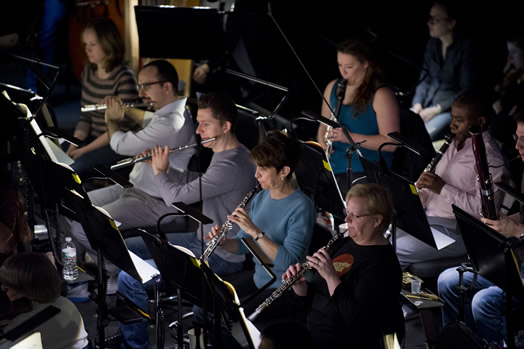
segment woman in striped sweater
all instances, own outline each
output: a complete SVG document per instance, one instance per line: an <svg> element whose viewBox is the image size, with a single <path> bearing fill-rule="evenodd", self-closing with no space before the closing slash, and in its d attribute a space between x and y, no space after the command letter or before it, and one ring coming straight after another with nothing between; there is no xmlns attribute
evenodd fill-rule
<svg viewBox="0 0 524 349"><path fill-rule="evenodd" d="M125 103L138 101L137 81L134 72L124 62L124 43L116 26L110 18L98 17L91 21L83 31L82 38L87 58L87 63L82 73L82 82L81 105L98 104L103 103L106 96L117 96ZM66 152L75 161L72 167L80 176L89 176L94 166L113 164L123 157L114 152L109 145L109 139L104 118L104 110L82 113L73 135L79 139L85 141L83 146L78 147L71 144ZM122 131L137 130L141 127L126 116L119 126Z"/></svg>

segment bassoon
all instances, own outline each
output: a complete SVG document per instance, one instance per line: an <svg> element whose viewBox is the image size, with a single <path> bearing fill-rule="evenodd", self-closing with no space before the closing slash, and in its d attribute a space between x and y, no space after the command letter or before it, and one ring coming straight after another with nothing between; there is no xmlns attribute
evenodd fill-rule
<svg viewBox="0 0 524 349"><path fill-rule="evenodd" d="M491 175L489 171L484 142L480 125L474 125L469 128L469 133L471 134L472 142L472 147L475 159L476 167L478 173L477 177L480 187L480 192L482 208L480 212L481 216L492 220L498 220L499 218L497 212L494 195L492 179Z"/></svg>

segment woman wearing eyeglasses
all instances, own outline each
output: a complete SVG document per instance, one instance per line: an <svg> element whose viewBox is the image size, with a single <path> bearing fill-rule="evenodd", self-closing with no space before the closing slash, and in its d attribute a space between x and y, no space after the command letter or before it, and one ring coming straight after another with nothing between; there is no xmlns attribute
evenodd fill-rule
<svg viewBox="0 0 524 349"><path fill-rule="evenodd" d="M432 140L439 140L448 132L451 119L450 111L453 100L462 92L469 90L473 87L474 67L472 42L457 33L457 13L451 2L439 0L435 2L431 8L427 24L429 29L430 38L425 49L423 67L412 103L412 110L422 117Z"/></svg>
<svg viewBox="0 0 524 349"><path fill-rule="evenodd" d="M82 34L82 40L84 44L87 59L87 63L82 74L82 80L81 105L105 104L107 96L117 96L125 103L138 101L138 94L135 75L131 68L124 63L124 57L125 47L117 27L111 19L104 17L97 17L88 24ZM71 167L81 176L88 176L93 167L97 165L108 165L116 162L123 157L114 152L109 145L109 140L104 119L104 111L94 111L81 114L74 132L75 137L86 143L79 147L70 144L67 153L75 162ZM139 130L140 126L130 118L126 117L119 124L121 131Z"/></svg>
<svg viewBox="0 0 524 349"><path fill-rule="evenodd" d="M382 335L394 333L402 337L404 330L404 325L399 298L401 286L401 270L398 260L392 247L384 236L390 222L392 211L392 199L387 189L376 184L355 184L347 194L347 212L346 219L349 237L340 239L334 243L328 251L321 249L307 259L310 266L317 271L308 283L304 277L293 284L292 288L296 296L309 310L307 316L307 325L312 336L315 348L379 348ZM301 264L296 264L289 267L283 276L284 280L290 278L301 270Z"/></svg>

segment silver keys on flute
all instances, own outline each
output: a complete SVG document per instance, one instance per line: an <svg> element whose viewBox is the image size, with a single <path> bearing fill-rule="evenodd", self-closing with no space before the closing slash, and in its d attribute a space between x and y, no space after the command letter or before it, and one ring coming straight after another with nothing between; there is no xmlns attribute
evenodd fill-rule
<svg viewBox="0 0 524 349"><path fill-rule="evenodd" d="M111 166L111 170L117 170L121 168L133 165L139 162L141 162L152 159L152 155L149 153L148 155L131 157L132 158L128 158L118 161L116 164ZM199 143L195 143L174 148L170 149L169 153L172 153L187 149L188 148L195 147L201 144L205 144L216 140L216 138L211 138L203 141Z"/></svg>
<svg viewBox="0 0 524 349"><path fill-rule="evenodd" d="M81 108L81 112L101 111L107 109L107 104L94 104L90 105L86 105L82 107ZM155 104L151 102L146 103L138 102L136 103L127 103L123 104L124 107L129 108L134 108L152 106Z"/></svg>

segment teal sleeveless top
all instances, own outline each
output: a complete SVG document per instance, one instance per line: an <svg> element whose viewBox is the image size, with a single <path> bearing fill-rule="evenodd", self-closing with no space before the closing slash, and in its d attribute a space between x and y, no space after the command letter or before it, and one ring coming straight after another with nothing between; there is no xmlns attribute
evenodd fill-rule
<svg viewBox="0 0 524 349"><path fill-rule="evenodd" d="M370 102L363 113L358 114L357 118L354 117L353 105L342 105L340 110L339 121L342 124L351 132L366 135L377 135L379 132L376 114ZM334 174L347 172L347 159L345 155L347 147L351 146L347 143L337 142L333 142L332 146L334 151L329 158ZM362 146L360 150L365 159L374 162L379 162L378 151L366 149ZM363 172L364 170L358 155L355 151L352 156L352 160L351 164L353 172ZM389 168L391 168L394 153L382 150L381 153ZM335 88L333 88L330 97L330 102L332 106L336 106L337 100L335 94Z"/></svg>

